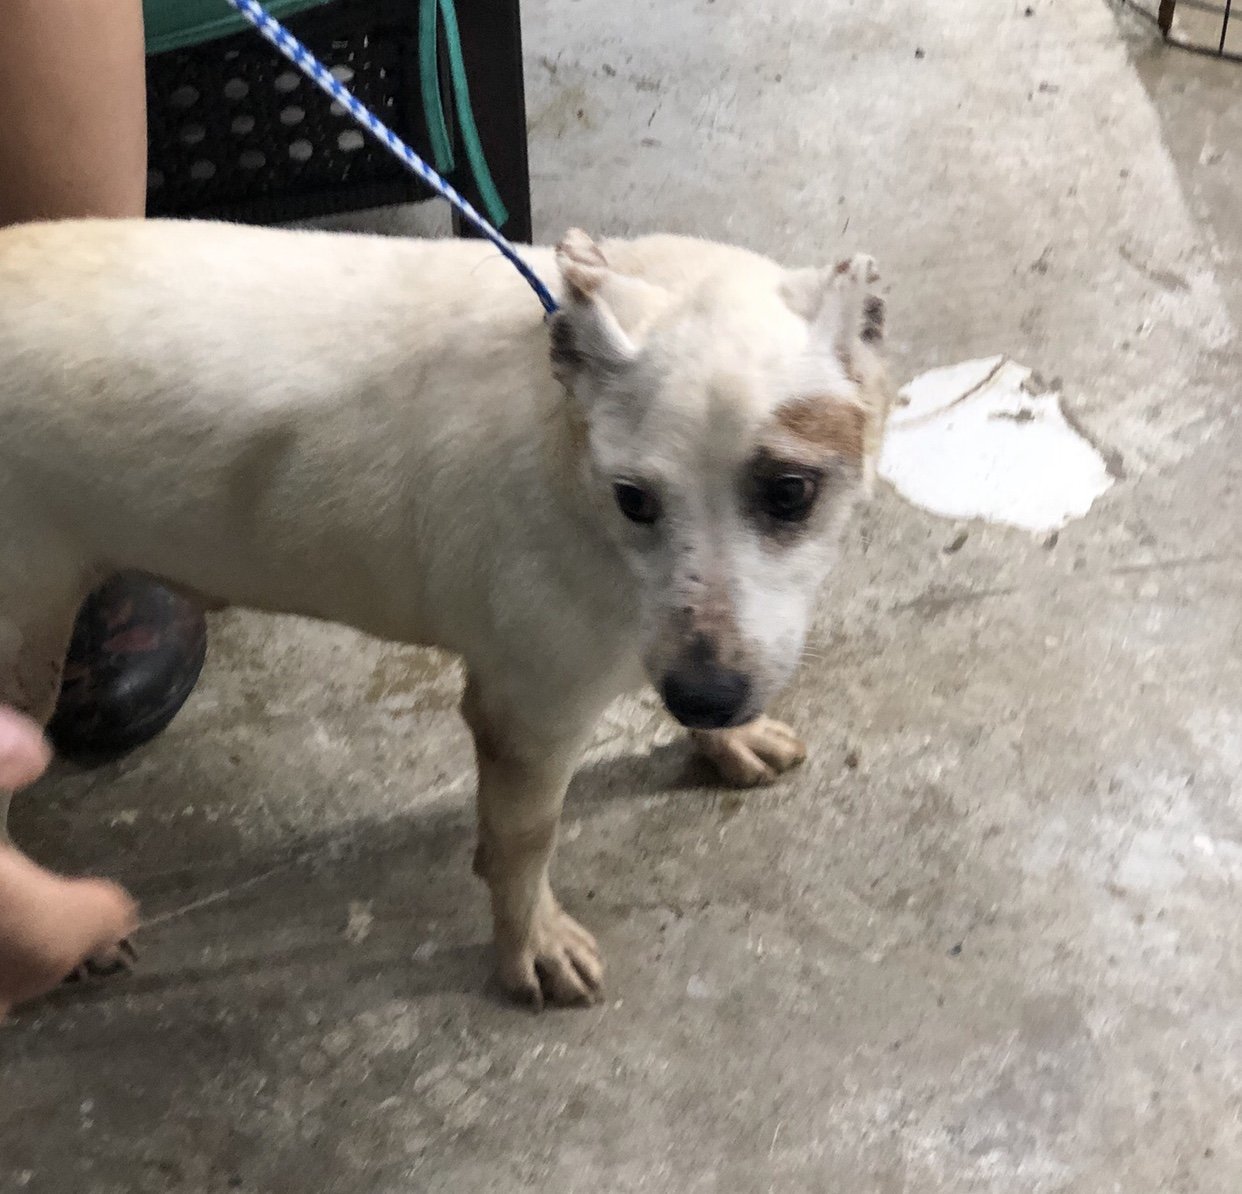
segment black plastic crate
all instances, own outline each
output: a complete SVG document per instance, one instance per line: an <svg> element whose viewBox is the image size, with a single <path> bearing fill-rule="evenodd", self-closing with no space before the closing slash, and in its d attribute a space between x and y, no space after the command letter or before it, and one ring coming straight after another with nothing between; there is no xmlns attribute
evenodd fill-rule
<svg viewBox="0 0 1242 1194"><path fill-rule="evenodd" d="M147 209L152 216L212 217L255 223L275 223L430 198L428 190L255 32L248 31L193 47L165 52L147 59L150 153ZM342 0L289 19L288 25L334 73L423 157L429 154L418 79L417 6L404 0Z"/></svg>

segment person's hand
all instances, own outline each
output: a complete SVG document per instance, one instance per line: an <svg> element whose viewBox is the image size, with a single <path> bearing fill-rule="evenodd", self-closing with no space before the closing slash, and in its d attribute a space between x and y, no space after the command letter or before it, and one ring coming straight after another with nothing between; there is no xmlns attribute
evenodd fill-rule
<svg viewBox="0 0 1242 1194"><path fill-rule="evenodd" d="M121 956L120 945L137 924L137 909L133 900L118 885L102 880L65 878L43 869L6 841L0 841L0 1019L12 1005L47 993L85 963L95 959L105 963ZM50 752L37 724L11 709L0 707L0 789L12 791L30 784L42 774L50 760Z"/></svg>

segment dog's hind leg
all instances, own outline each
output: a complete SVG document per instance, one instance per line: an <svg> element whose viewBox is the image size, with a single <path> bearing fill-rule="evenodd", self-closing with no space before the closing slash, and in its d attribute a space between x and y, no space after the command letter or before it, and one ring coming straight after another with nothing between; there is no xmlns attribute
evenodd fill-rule
<svg viewBox="0 0 1242 1194"><path fill-rule="evenodd" d="M589 723L566 734L563 724L552 734L532 733L529 710L517 711L511 703L471 676L461 708L473 735L478 766L478 842L473 869L490 888L500 983L511 996L540 1008L547 1001L560 1005L587 1005L600 996L603 970L598 948L592 936L561 909L550 887L549 873L563 800Z"/></svg>
<svg viewBox="0 0 1242 1194"><path fill-rule="evenodd" d="M745 725L719 730L692 730L692 739L698 752L704 756L727 783L736 787L752 787L771 784L783 773L804 761L807 749L793 730L779 721L763 716Z"/></svg>

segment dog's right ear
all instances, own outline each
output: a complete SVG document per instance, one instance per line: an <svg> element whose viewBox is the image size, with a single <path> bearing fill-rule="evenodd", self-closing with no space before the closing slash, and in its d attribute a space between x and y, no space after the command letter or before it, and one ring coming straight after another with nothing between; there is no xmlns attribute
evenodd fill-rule
<svg viewBox="0 0 1242 1194"><path fill-rule="evenodd" d="M562 305L550 320L551 358L554 376L570 391L587 376L603 382L623 371L637 356L637 348L621 326L603 295L605 284L615 277L598 246L582 231L575 229L568 232L556 249L556 261L564 284Z"/></svg>
<svg viewBox="0 0 1242 1194"><path fill-rule="evenodd" d="M782 294L788 306L808 322L821 341L833 348L842 363L849 364L856 340L875 345L884 338L884 302L871 289L879 279L874 260L860 253L827 269L798 270L787 275L782 287Z"/></svg>

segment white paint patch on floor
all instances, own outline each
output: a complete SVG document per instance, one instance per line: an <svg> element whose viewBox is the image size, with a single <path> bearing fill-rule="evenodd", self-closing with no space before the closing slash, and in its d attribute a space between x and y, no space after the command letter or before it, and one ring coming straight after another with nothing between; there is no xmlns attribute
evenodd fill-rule
<svg viewBox="0 0 1242 1194"><path fill-rule="evenodd" d="M1101 454L1066 421L1057 393L1045 391L1033 380L1032 370L1000 355L936 369L920 375L901 391L900 402L891 415L879 472L907 500L935 514L952 519L982 519L1035 532L1051 532L1084 515L1113 482Z"/></svg>

